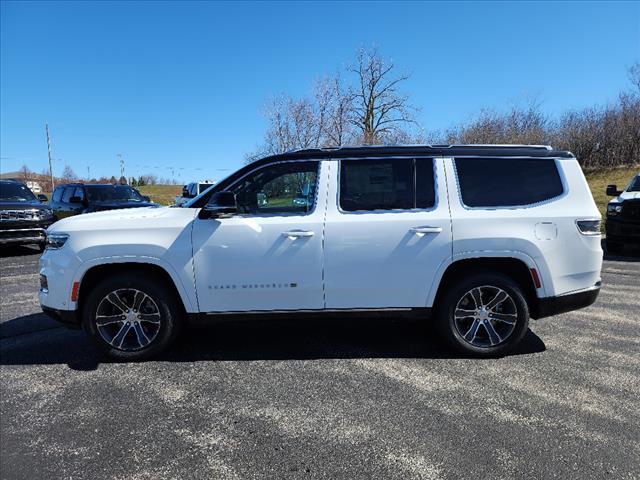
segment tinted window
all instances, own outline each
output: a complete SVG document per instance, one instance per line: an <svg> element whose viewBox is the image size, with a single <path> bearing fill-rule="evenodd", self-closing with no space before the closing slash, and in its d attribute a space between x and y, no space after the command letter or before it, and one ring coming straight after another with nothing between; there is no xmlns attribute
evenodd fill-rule
<svg viewBox="0 0 640 480"><path fill-rule="evenodd" d="M134 189L128 186L120 185L93 185L86 188L88 200L91 202L106 202L139 203L145 201L139 193Z"/></svg>
<svg viewBox="0 0 640 480"><path fill-rule="evenodd" d="M563 187L554 161L549 159L490 159L478 158L462 159L458 158L455 162L463 201L465 205L472 207L518 206L532 204L550 199L559 195L563 192Z"/></svg>
<svg viewBox="0 0 640 480"><path fill-rule="evenodd" d="M314 208L317 178L318 162L312 161L310 162L290 162L271 165L262 168L248 175L228 190L235 192L239 213L254 214L306 213Z"/></svg>
<svg viewBox="0 0 640 480"><path fill-rule="evenodd" d="M0 182L0 200L9 201L22 202L35 201L36 198L29 188L23 184L15 182Z"/></svg>
<svg viewBox="0 0 640 480"><path fill-rule="evenodd" d="M59 186L55 188L52 198L52 202L60 202L64 188Z"/></svg>
<svg viewBox="0 0 640 480"><path fill-rule="evenodd" d="M389 160L341 160L340 187L340 205L343 211L374 210L386 210L422 208L431 208L435 203L433 159L391 159Z"/></svg>
<svg viewBox="0 0 640 480"><path fill-rule="evenodd" d="M433 159L416 159L415 162L416 188L416 207L424 209L433 207L435 203L434 172Z"/></svg>
<svg viewBox="0 0 640 480"><path fill-rule="evenodd" d="M73 196L79 197L80 201L84 201L84 191L82 187L77 187L74 192Z"/></svg>

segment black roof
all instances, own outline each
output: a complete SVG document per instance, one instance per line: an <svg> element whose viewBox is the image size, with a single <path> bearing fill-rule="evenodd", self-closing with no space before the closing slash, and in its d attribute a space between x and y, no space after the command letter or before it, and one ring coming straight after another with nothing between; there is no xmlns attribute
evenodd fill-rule
<svg viewBox="0 0 640 480"><path fill-rule="evenodd" d="M275 160L287 160L333 158L352 158L400 156L457 156L508 157L573 158L573 154L563 150L556 150L549 146L527 145L404 145L402 146L366 146L331 148L297 150L267 157L257 161L259 163L265 163Z"/></svg>
<svg viewBox="0 0 640 480"><path fill-rule="evenodd" d="M102 187L106 186L121 187L130 187L130 185L126 185L107 183L89 183L75 182L72 182L68 183L59 183L56 187L76 186L91 187Z"/></svg>

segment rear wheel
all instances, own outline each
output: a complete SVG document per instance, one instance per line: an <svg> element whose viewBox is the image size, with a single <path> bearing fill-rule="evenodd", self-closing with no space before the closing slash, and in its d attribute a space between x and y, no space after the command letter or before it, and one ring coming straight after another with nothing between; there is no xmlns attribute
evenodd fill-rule
<svg viewBox="0 0 640 480"><path fill-rule="evenodd" d="M99 348L110 357L121 360L141 360L149 358L162 352L172 343L177 333L180 319L180 313L175 296L169 288L144 274L124 273L112 277L98 284L88 296L83 309L83 327Z"/></svg>
<svg viewBox="0 0 640 480"><path fill-rule="evenodd" d="M487 357L505 354L514 348L522 339L528 328L529 314L527 302L519 285L507 276L497 273L473 274L468 278L455 283L444 296L437 310L436 319L439 332L455 349L465 353Z"/></svg>

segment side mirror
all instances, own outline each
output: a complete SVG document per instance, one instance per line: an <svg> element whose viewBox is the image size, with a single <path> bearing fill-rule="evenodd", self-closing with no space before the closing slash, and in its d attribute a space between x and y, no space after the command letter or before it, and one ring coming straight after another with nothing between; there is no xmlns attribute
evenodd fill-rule
<svg viewBox="0 0 640 480"><path fill-rule="evenodd" d="M38 200L42 203L47 203L48 201L48 197L46 195L42 194L38 194L37 196Z"/></svg>
<svg viewBox="0 0 640 480"><path fill-rule="evenodd" d="M606 195L609 196L618 196L623 192L618 190L616 185L615 184L611 184L607 186L606 191Z"/></svg>
<svg viewBox="0 0 640 480"><path fill-rule="evenodd" d="M78 196L73 196L69 199L69 203L78 204L82 204L83 202L82 198Z"/></svg>
<svg viewBox="0 0 640 480"><path fill-rule="evenodd" d="M186 198L189 196L188 186L186 185L182 187L182 196Z"/></svg>
<svg viewBox="0 0 640 480"><path fill-rule="evenodd" d="M149 196L143 195L142 197L146 202L150 202L151 200Z"/></svg>
<svg viewBox="0 0 640 480"><path fill-rule="evenodd" d="M222 192L217 192L212 195L208 203L200 212L199 218L220 218L229 217L237 213L237 205L235 195L233 192L227 191L220 191Z"/></svg>

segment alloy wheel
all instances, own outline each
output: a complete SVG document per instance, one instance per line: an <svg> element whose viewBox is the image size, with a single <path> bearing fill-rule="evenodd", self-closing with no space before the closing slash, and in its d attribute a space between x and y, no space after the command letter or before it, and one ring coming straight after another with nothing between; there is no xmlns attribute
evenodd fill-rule
<svg viewBox="0 0 640 480"><path fill-rule="evenodd" d="M517 307L513 299L506 291L495 286L486 285L473 288L464 294L458 302L454 311L454 323L458 333L465 342L475 347L484 348L494 347L506 341L514 332L518 317Z"/></svg>
<svg viewBox="0 0 640 480"><path fill-rule="evenodd" d="M122 351L133 351L140 350L150 345L157 336L160 330L162 317L157 304L150 296L139 290L131 288L115 290L104 296L98 305L95 317L95 323L102 339L112 347Z"/></svg>

